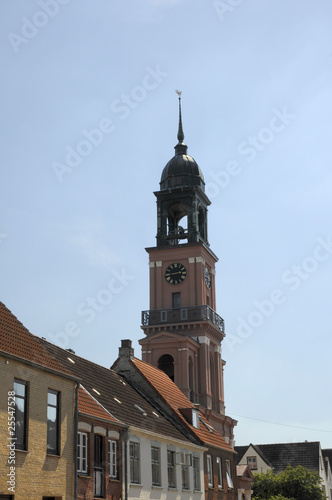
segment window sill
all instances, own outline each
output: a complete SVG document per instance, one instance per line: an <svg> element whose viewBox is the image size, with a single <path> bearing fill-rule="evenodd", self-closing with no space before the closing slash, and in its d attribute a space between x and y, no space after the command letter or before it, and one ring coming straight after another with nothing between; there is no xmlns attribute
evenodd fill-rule
<svg viewBox="0 0 332 500"><path fill-rule="evenodd" d="M168 486L168 490L174 492L178 491L177 487Z"/></svg>
<svg viewBox="0 0 332 500"><path fill-rule="evenodd" d="M140 483L130 483L129 486L132 487L140 487L140 488L144 486Z"/></svg>
<svg viewBox="0 0 332 500"><path fill-rule="evenodd" d="M155 490L161 490L164 488L160 485L152 485L152 489Z"/></svg>
<svg viewBox="0 0 332 500"><path fill-rule="evenodd" d="M120 482L120 479L113 477L109 477L109 481L118 482Z"/></svg>
<svg viewBox="0 0 332 500"><path fill-rule="evenodd" d="M78 475L78 477L83 478L91 479L93 477L89 475L84 473L79 472Z"/></svg>
<svg viewBox="0 0 332 500"><path fill-rule="evenodd" d="M61 455L56 454L52 454L48 453L47 452L46 457L48 457L59 458L57 459L61 458Z"/></svg>
<svg viewBox="0 0 332 500"><path fill-rule="evenodd" d="M29 451L27 450L16 448L15 449L15 454L16 452L29 453Z"/></svg>

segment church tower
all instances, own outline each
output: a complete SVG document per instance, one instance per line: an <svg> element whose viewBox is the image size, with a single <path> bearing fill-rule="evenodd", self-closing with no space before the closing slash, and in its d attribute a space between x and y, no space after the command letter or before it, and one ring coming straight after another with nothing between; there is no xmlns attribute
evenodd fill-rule
<svg viewBox="0 0 332 500"><path fill-rule="evenodd" d="M187 397L200 408L207 418L229 442L233 442L233 428L237 421L225 416L223 370L225 364L221 356L221 343L225 335L223 319L216 313L215 274L215 265L218 259L211 249L208 240L208 225L207 218L210 202L205 193L204 177L196 161L187 154L187 147L184 141L181 111L181 98L179 92L179 111L178 140L173 158L167 163L162 172L159 191L155 192L157 204L157 225L156 246L146 249L149 255L150 285L150 309L142 312L142 328L146 337L140 340L143 360L163 370L178 386Z"/></svg>

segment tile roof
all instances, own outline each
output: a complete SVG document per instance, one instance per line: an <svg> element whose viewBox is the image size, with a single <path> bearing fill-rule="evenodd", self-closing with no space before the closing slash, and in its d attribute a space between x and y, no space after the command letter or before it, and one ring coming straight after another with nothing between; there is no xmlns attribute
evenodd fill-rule
<svg viewBox="0 0 332 500"><path fill-rule="evenodd" d="M199 429L196 428L188 422L179 409L190 408L196 409L194 406L171 379L161 370L137 358L135 358L131 361L136 368L154 388L182 422L203 444L220 448L233 452L232 448L223 438L200 413L200 420Z"/></svg>
<svg viewBox="0 0 332 500"><path fill-rule="evenodd" d="M114 417L102 407L94 397L81 385L78 390L78 411L85 414L93 417L100 418L108 420L112 422L118 422L118 420Z"/></svg>
<svg viewBox="0 0 332 500"><path fill-rule="evenodd" d="M112 370L96 364L73 353L59 347L45 340L42 340L45 348L65 366L74 375L79 378L86 391L108 412L118 421L126 425L135 427L148 432L152 432L163 436L173 438L188 443L187 439L143 397L117 374Z"/></svg>
<svg viewBox="0 0 332 500"><path fill-rule="evenodd" d="M253 474L250 469L248 465L237 465L236 467L237 477L240 477L253 479Z"/></svg>
<svg viewBox="0 0 332 500"><path fill-rule="evenodd" d="M4 352L18 357L30 362L36 363L43 366L63 373L64 374L69 375L70 373L64 366L43 347L40 338L30 333L29 331L4 304L0 301L0 350Z"/></svg>
<svg viewBox="0 0 332 500"><path fill-rule="evenodd" d="M263 444L255 445L255 448L265 456L272 466L275 473L277 473L286 469L288 465L295 467L300 465L310 470L313 470L319 472L320 442L301 442L299 443L287 443ZM237 463L240 461L249 446L243 446L239 447L234 447L238 454L237 459Z"/></svg>

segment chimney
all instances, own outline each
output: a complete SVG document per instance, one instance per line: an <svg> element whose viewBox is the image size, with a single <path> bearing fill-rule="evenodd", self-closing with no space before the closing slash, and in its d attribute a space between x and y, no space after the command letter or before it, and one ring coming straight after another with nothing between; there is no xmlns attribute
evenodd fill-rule
<svg viewBox="0 0 332 500"><path fill-rule="evenodd" d="M126 340L121 340L121 346L119 349L119 358L123 358L132 359L134 358L134 350L132 347L132 341L128 339L124 339Z"/></svg>

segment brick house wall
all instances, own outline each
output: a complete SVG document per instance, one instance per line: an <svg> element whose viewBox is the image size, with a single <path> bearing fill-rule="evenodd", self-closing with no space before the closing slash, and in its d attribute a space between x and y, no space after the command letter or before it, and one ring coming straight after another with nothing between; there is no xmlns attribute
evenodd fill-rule
<svg viewBox="0 0 332 500"><path fill-rule="evenodd" d="M90 418L86 416L79 415L78 431L87 433L88 439L87 473L78 473L78 479L77 500L91 500L96 498L94 493L95 483L94 463L95 447L95 435L101 436L103 461L102 459L103 477L103 498L107 500L118 500L123 498L122 487L122 431L106 422ZM117 478L110 477L109 472L109 466L108 443L110 439L117 441Z"/></svg>
<svg viewBox="0 0 332 500"><path fill-rule="evenodd" d="M205 453L204 458L205 463L204 472L205 494L205 500L237 500L237 481L235 461L233 454L227 453L220 449L209 448L209 450ZM228 486L226 475L226 461L230 462L231 477L233 486L231 490ZM212 464L212 469L213 483L209 485L208 476L208 455L210 455ZM222 488L218 483L218 469L217 458L221 460L222 482Z"/></svg>
<svg viewBox="0 0 332 500"><path fill-rule="evenodd" d="M23 363L1 353L0 358L1 373L0 396L0 441L1 445L0 462L0 494L4 495L13 494L16 500L40 500L43 496L66 500L74 500L74 465L75 431L75 381L60 375L39 368L35 365ZM8 420L8 392L13 391L14 379L18 379L27 383L27 450L14 450L15 484L14 491L8 491L7 476L10 467L8 463L9 449L5 445L9 443ZM60 432L59 437L60 451L59 455L53 455L47 454L47 411L48 389L59 391L60 411L59 409Z"/></svg>

